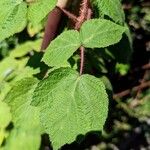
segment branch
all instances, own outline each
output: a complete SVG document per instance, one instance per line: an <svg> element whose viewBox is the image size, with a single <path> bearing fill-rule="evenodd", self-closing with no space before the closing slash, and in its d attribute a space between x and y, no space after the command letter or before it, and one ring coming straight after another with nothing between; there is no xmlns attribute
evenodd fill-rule
<svg viewBox="0 0 150 150"><path fill-rule="evenodd" d="M132 92L137 92L138 90L142 90L142 89L150 87L150 81L146 82L145 82L139 85L132 88L133 89L128 89L124 91L113 95L113 99L118 99L128 95Z"/></svg>
<svg viewBox="0 0 150 150"><path fill-rule="evenodd" d="M78 20L76 16L63 8L59 7L59 9L61 9L64 14L70 19L75 22L79 21Z"/></svg>

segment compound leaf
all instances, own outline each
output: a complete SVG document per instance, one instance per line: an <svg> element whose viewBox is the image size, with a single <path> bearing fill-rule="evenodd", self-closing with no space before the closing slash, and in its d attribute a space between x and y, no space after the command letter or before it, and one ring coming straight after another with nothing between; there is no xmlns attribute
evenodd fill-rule
<svg viewBox="0 0 150 150"><path fill-rule="evenodd" d="M67 63L67 61L80 46L81 44L79 35L78 31L72 30L64 32L54 40L51 43L47 49L42 60L49 66L53 66L60 67L65 66L63 65Z"/></svg>
<svg viewBox="0 0 150 150"><path fill-rule="evenodd" d="M82 25L80 33L81 38L83 46L87 47L88 48L99 48L106 47L119 42L121 40L122 36L122 35L126 30L126 28L116 24L108 20L102 19L92 19L88 21L87 21Z"/></svg>
<svg viewBox="0 0 150 150"><path fill-rule="evenodd" d="M45 129L45 132L48 133L55 149L57 149L61 146L67 143L73 142L78 134L85 134L90 131L98 131L102 130L107 116L108 106L108 100L104 86L100 79L90 75L85 75L79 76L77 72L71 69L67 68L61 68L50 73L49 77L40 82L39 83L34 92L33 99L31 105L39 106L40 112L40 119Z"/></svg>

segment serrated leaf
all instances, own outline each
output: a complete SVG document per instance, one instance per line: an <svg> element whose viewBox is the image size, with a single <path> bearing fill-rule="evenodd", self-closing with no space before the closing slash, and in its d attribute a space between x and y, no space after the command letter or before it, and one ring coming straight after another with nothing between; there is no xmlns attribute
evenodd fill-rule
<svg viewBox="0 0 150 150"><path fill-rule="evenodd" d="M32 78L25 78L15 83L15 87L14 85L4 100L11 108L12 118L13 123L14 121L15 126L26 130L36 128L37 131L39 131L38 109L32 106L30 106L32 95L33 92L38 82L36 79Z"/></svg>
<svg viewBox="0 0 150 150"><path fill-rule="evenodd" d="M9 124L12 118L9 106L5 103L1 101L0 102L0 129L5 129Z"/></svg>
<svg viewBox="0 0 150 150"><path fill-rule="evenodd" d="M30 22L34 25L35 25L42 21L48 14L56 5L57 0L36 0L34 1L30 3L29 2L28 14L28 18Z"/></svg>
<svg viewBox="0 0 150 150"><path fill-rule="evenodd" d="M14 128L6 141L6 146L3 148L7 150L8 149L15 150L19 149L26 150L26 149L31 150L35 150L39 149L40 145L40 135L41 131L39 119L39 113L38 108L31 106L30 106L32 95L33 92L35 87L38 82L39 81L33 78L26 78L16 83L10 91L4 100L7 104L11 107L12 119L14 126Z"/></svg>
<svg viewBox="0 0 150 150"><path fill-rule="evenodd" d="M122 38L119 43L116 44L109 47L108 48L108 49L114 56L116 60L120 63L126 64L130 62L131 57L133 50L133 46L132 37L129 29L127 25L126 26L125 25L126 29L125 33L124 33Z"/></svg>
<svg viewBox="0 0 150 150"><path fill-rule="evenodd" d="M81 44L79 35L78 31L72 30L68 31L66 31L64 32L54 40L51 43L48 48L47 48L42 60L49 66L53 66L60 67L64 66L64 64L67 64L67 61L80 46Z"/></svg>
<svg viewBox="0 0 150 150"><path fill-rule="evenodd" d="M34 92L33 99L31 104L39 107L40 111L40 116L41 122L45 128L45 132L49 134L50 138L52 141L53 146L55 150L61 146L67 143L73 142L78 134L85 134L90 131L98 131L102 130L107 116L108 108L108 99L106 93L105 88L103 84L100 80L93 76L89 75L84 75L80 76L76 71L68 68L62 68L57 70L56 70L50 74L48 78L40 82L39 83Z"/></svg>
<svg viewBox="0 0 150 150"><path fill-rule="evenodd" d="M123 25L125 21L125 17L122 7L120 0L94 0L94 1L96 5L99 10L99 12L101 15L105 15L109 17L117 23L121 24L122 25Z"/></svg>
<svg viewBox="0 0 150 150"><path fill-rule="evenodd" d="M88 21L87 21L84 23L83 24L80 31L80 34L83 46L87 47L88 48L99 48L106 47L119 42L121 40L122 36L122 35L126 30L126 28L116 24L108 20L102 19L92 19Z"/></svg>
<svg viewBox="0 0 150 150"><path fill-rule="evenodd" d="M1 6L0 9L2 13L0 15L0 41L4 40L4 39L9 37L10 36L23 30L26 25L26 21L27 19L26 15L27 11L27 7L26 3L21 0L16 1L10 0L1 0L0 5Z"/></svg>

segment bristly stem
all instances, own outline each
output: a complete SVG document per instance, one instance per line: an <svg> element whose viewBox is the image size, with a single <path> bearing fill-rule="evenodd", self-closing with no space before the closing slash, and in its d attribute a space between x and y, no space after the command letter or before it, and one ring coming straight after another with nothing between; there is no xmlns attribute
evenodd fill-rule
<svg viewBox="0 0 150 150"><path fill-rule="evenodd" d="M79 12L78 22L76 24L75 29L79 30L83 22L89 19L91 19L92 15L92 9L91 9L89 0L83 0L81 4L80 13ZM80 75L82 75L84 66L85 56L84 57L85 53L85 48L86 47L82 46L80 48Z"/></svg>
<svg viewBox="0 0 150 150"><path fill-rule="evenodd" d="M81 46L80 49L80 75L82 75L84 66L84 59L85 47Z"/></svg>
<svg viewBox="0 0 150 150"><path fill-rule="evenodd" d="M63 8L59 7L60 11L61 9L63 13L69 18L76 23L78 20L76 16Z"/></svg>

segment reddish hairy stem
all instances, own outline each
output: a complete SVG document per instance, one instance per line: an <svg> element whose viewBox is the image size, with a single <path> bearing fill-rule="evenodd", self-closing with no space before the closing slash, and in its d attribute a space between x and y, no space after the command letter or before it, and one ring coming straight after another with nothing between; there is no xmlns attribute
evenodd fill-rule
<svg viewBox="0 0 150 150"><path fill-rule="evenodd" d="M78 21L77 17L73 14L63 8L61 8L59 7L65 15L73 21L76 22Z"/></svg>
<svg viewBox="0 0 150 150"><path fill-rule="evenodd" d="M62 11L57 7L56 7L49 13L47 23L45 29L45 33L44 35L42 44L41 49L42 51L46 49L50 43L55 37L57 33L58 26L60 22L62 14Z"/></svg>
<svg viewBox="0 0 150 150"><path fill-rule="evenodd" d="M87 14L87 20L91 19L92 15L92 13L93 13L91 8L89 8Z"/></svg>
<svg viewBox="0 0 150 150"><path fill-rule="evenodd" d="M78 22L76 22L75 27L76 30L80 30L80 28L83 22L87 20L88 11L89 7L89 0L83 0L81 3L80 12L79 13Z"/></svg>
<svg viewBox="0 0 150 150"><path fill-rule="evenodd" d="M90 4L89 0L83 0L82 5L81 3L80 16L79 15L78 19L79 20L75 27L78 31L79 30L83 22L89 19L91 19L92 15L92 9L90 8ZM81 46L80 49L80 75L82 75L84 66L84 59L85 47Z"/></svg>

